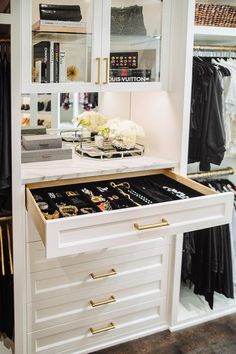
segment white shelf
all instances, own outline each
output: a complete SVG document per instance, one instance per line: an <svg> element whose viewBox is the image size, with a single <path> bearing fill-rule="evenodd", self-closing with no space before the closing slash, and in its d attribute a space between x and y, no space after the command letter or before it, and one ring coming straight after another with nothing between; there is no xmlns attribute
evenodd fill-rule
<svg viewBox="0 0 236 354"><path fill-rule="evenodd" d="M205 42L203 43L207 44L207 42L214 44L222 44L235 45L236 33L236 28L215 27L213 26L195 26L194 29L194 35L195 43L200 43Z"/></svg>
<svg viewBox="0 0 236 354"><path fill-rule="evenodd" d="M31 85L24 87L23 85L22 90L22 92L28 92L42 94L52 93L71 92L98 92L100 89L100 85L92 84L93 83L77 82L67 82L65 83L32 83Z"/></svg>
<svg viewBox="0 0 236 354"><path fill-rule="evenodd" d="M142 50L158 50L160 47L160 43L161 37L159 36L127 36L111 35L111 52L116 51L123 51L123 52L127 50L129 51Z"/></svg>
<svg viewBox="0 0 236 354"><path fill-rule="evenodd" d="M0 13L0 24L11 24L12 22L12 15L10 14L4 13Z"/></svg>

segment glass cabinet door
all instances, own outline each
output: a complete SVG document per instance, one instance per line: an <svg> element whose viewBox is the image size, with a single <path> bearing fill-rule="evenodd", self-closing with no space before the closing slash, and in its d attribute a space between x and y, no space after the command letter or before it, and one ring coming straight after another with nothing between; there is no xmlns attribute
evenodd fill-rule
<svg viewBox="0 0 236 354"><path fill-rule="evenodd" d="M10 13L10 0L1 0L0 3L0 13Z"/></svg>
<svg viewBox="0 0 236 354"><path fill-rule="evenodd" d="M93 90L99 84L100 70L101 44L101 17L98 13L102 14L102 0L70 0L66 1L62 0L31 0L30 21L24 14L23 25L25 36L29 38L26 43L26 52L30 41L29 58L23 61L24 72L29 71L29 66L31 67L29 80L31 87L38 87L34 90L40 93L40 86L46 86L49 92L62 92L67 90L61 88L60 84L66 85L69 91L74 90L76 86L85 86L84 88ZM29 0L24 0L25 6L23 10L29 13ZM30 39L27 33L27 20L30 33ZM94 13L97 13L99 21L95 21Z"/></svg>
<svg viewBox="0 0 236 354"><path fill-rule="evenodd" d="M143 83L156 83L160 81L160 56L162 24L162 0L108 0L106 6L110 5L109 25L110 29L109 38L104 39L109 42L109 52L107 52L106 65L105 71L102 76L106 78L106 82L115 84L119 83L137 85Z"/></svg>

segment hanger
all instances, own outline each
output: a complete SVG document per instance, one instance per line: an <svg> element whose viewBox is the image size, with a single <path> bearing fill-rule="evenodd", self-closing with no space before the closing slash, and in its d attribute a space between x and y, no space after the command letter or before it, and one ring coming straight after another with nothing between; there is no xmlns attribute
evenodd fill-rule
<svg viewBox="0 0 236 354"><path fill-rule="evenodd" d="M10 225L9 224L12 220L12 216L3 216L5 217L0 217L0 249L1 264L2 276L5 276L6 274L5 261L4 246L3 231L3 225L6 227L6 238L8 254L10 271L10 274L13 275L13 263L12 246L10 229ZM1 223L4 224L2 225L1 225Z"/></svg>

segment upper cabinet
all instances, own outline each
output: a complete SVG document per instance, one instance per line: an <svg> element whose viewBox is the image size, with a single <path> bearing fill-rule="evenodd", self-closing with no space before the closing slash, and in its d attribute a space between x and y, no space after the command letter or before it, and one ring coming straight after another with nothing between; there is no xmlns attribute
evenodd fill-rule
<svg viewBox="0 0 236 354"><path fill-rule="evenodd" d="M169 0L162 1L158 0L70 0L66 2L62 0L23 0L22 25L23 38L22 67L22 89L23 93L34 92L53 92L114 91L157 90L161 88L161 83L165 75L166 69L161 72L161 59L166 51L162 49L168 35L168 28L167 21L163 21L163 13L168 11Z"/></svg>
<svg viewBox="0 0 236 354"><path fill-rule="evenodd" d="M10 0L1 0L0 3L0 14L5 13L10 13Z"/></svg>

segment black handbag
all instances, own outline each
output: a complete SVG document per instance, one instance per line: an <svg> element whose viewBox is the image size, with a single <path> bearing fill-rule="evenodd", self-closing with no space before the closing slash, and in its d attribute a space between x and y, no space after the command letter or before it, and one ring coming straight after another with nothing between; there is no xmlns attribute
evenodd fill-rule
<svg viewBox="0 0 236 354"><path fill-rule="evenodd" d="M79 22L82 18L80 6L78 5L64 5L44 4L39 4L40 19L43 20L67 21Z"/></svg>
<svg viewBox="0 0 236 354"><path fill-rule="evenodd" d="M114 35L146 35L146 29L144 23L143 12L143 8L144 7L135 5L130 7L118 8L112 7L111 10L111 34Z"/></svg>

